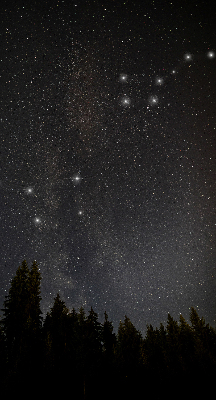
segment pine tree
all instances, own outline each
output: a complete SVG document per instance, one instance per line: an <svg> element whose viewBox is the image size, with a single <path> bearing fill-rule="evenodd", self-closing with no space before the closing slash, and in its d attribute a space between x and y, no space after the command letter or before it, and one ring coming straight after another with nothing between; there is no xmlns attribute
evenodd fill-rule
<svg viewBox="0 0 216 400"><path fill-rule="evenodd" d="M117 357L120 368L123 368L125 375L132 373L137 369L138 369L141 361L141 349L142 337L140 332L135 328L133 324L127 316L125 316L124 322L120 321L118 330L117 341Z"/></svg>
<svg viewBox="0 0 216 400"><path fill-rule="evenodd" d="M189 372L193 369L194 351L194 344L195 346L193 331L189 324L187 323L182 315L180 315L179 322L180 322L179 329L179 338L180 342L182 363L182 367L185 372Z"/></svg>
<svg viewBox="0 0 216 400"><path fill-rule="evenodd" d="M80 307L78 315L78 319L80 327L83 327L85 324L86 318L85 311L83 307Z"/></svg>
<svg viewBox="0 0 216 400"><path fill-rule="evenodd" d="M29 272L29 284L28 291L29 289L28 319L28 323L33 333L37 335L42 325L42 319L40 305L41 298L40 295L40 289L41 275L39 271L38 265L36 261L33 261L32 267L30 271Z"/></svg>
<svg viewBox="0 0 216 400"><path fill-rule="evenodd" d="M86 321L87 333L88 338L91 343L92 346L91 347L92 351L95 351L96 353L101 352L101 341L102 337L101 336L102 332L102 328L100 323L98 321L98 314L95 312L94 311L92 307L91 306L91 311L90 309L89 314Z"/></svg>
<svg viewBox="0 0 216 400"><path fill-rule="evenodd" d="M6 337L7 344L9 355L15 355L19 348L21 344L21 340L25 331L27 327L28 314L29 280L28 282L29 275L29 271L26 260L24 260L17 270L15 276L12 280L8 295L4 303L4 310L3 327Z"/></svg>
<svg viewBox="0 0 216 400"><path fill-rule="evenodd" d="M47 347L46 348L47 359L49 359L49 363L46 362L47 368L54 369L57 373L59 369L61 369L65 359L66 349L67 344L66 342L67 320L69 311L66 306L64 301L60 297L59 292L54 299L54 303L52 307L50 312L47 313L44 323L43 329L43 333Z"/></svg>
<svg viewBox="0 0 216 400"><path fill-rule="evenodd" d="M25 259L18 268L14 277L11 282L9 293L4 302L4 315L2 323L7 349L8 369L9 373L18 378L21 384L22 380L24 377L23 371L25 371L25 380L30 382L30 374L38 370L40 351L40 332L41 326L40 295L40 273L36 262L33 263L31 271L29 268Z"/></svg>
<svg viewBox="0 0 216 400"><path fill-rule="evenodd" d="M140 387L142 372L141 358L142 338L141 333L135 328L133 324L126 315L123 323L122 320L119 325L117 337L116 354L116 371L118 374L118 379L120 384L119 388L123 386L124 391L118 394L128 398L139 397L141 390L141 385Z"/></svg>
<svg viewBox="0 0 216 400"><path fill-rule="evenodd" d="M216 364L215 366L216 356L216 336L214 330L208 325L210 324L205 324L205 319L202 317L200 318L195 308L191 307L190 318L191 323L194 336L195 357L196 367L200 374L204 374L207 376L211 374L211 371L215 370Z"/></svg>
<svg viewBox="0 0 216 400"><path fill-rule="evenodd" d="M5 337L2 327L0 325L0 385L1 389L2 389L5 379L6 372L7 366L6 360L7 360L6 348Z"/></svg>
<svg viewBox="0 0 216 400"><path fill-rule="evenodd" d="M113 331L113 327L112 322L109 321L107 314L105 310L104 317L104 322L102 326L102 333L101 337L102 341L102 370L101 383L102 391L105 389L107 396L107 398L112 396L113 393L116 389L117 382L116 375L114 360L115 352L116 341L116 337Z"/></svg>
<svg viewBox="0 0 216 400"><path fill-rule="evenodd" d="M190 317L190 321L195 332L201 336L202 336L203 331L205 326L205 321L203 317L201 319L199 316L197 312L194 307L191 307Z"/></svg>
<svg viewBox="0 0 216 400"><path fill-rule="evenodd" d="M104 314L105 319L102 328L102 333L103 351L103 355L106 360L108 363L113 361L114 351L114 347L116 343L116 337L114 333L113 332L113 328L112 321L111 323L108 319L108 317L106 310Z"/></svg>
<svg viewBox="0 0 216 400"><path fill-rule="evenodd" d="M152 325L147 325L147 329L146 336L144 340L143 351L143 356L144 364L147 369L151 374L154 380L162 381L167 372L167 358L166 354L167 350L167 332L163 324L161 322L159 330L158 327L154 329Z"/></svg>
<svg viewBox="0 0 216 400"><path fill-rule="evenodd" d="M68 314L66 330L67 353L68 371L70 374L73 370L73 374L76 369L76 365L77 355L79 340L79 332L78 315L74 308L73 308L71 312Z"/></svg>
<svg viewBox="0 0 216 400"><path fill-rule="evenodd" d="M173 318L170 314L168 314L167 329L167 360L169 368L171 374L174 375L178 374L181 367L180 342L179 339L180 330L177 322Z"/></svg>
<svg viewBox="0 0 216 400"><path fill-rule="evenodd" d="M51 309L50 315L53 320L54 323L58 323L64 316L68 314L69 311L65 304L66 303L62 300L61 299L59 293L57 293L56 297L55 297L53 306Z"/></svg>
<svg viewBox="0 0 216 400"><path fill-rule="evenodd" d="M85 374L87 374L95 377L100 369L101 364L102 348L102 341L101 343L102 335L102 330L101 325L98 321L98 314L94 311L92 306L87 317L86 322L84 338L84 368Z"/></svg>

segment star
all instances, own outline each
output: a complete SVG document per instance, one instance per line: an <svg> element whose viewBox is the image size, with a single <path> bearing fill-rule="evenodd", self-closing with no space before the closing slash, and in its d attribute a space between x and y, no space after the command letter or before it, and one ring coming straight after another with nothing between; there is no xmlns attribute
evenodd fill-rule
<svg viewBox="0 0 216 400"><path fill-rule="evenodd" d="M126 107L130 106L131 102L130 98L128 96L124 95L124 97L122 97L121 101L121 105Z"/></svg>
<svg viewBox="0 0 216 400"><path fill-rule="evenodd" d="M212 51L208 51L207 56L209 58L214 58L215 57L215 53Z"/></svg>
<svg viewBox="0 0 216 400"><path fill-rule="evenodd" d="M35 217L34 219L34 223L37 225L39 225L41 222L41 218L39 217Z"/></svg>
<svg viewBox="0 0 216 400"><path fill-rule="evenodd" d="M155 81L155 84L159 86L163 84L164 82L163 78L157 77Z"/></svg>
<svg viewBox="0 0 216 400"><path fill-rule="evenodd" d="M72 178L72 182L73 180L74 185L78 185L80 182L82 178L81 177L79 174L74 175Z"/></svg>
<svg viewBox="0 0 216 400"><path fill-rule="evenodd" d="M191 61L193 58L192 54L188 53L187 52L184 56L184 59L187 61Z"/></svg>
<svg viewBox="0 0 216 400"><path fill-rule="evenodd" d="M150 105L156 105L158 102L158 96L156 95L152 95L149 97L149 101Z"/></svg>
<svg viewBox="0 0 216 400"><path fill-rule="evenodd" d="M32 194L33 192L33 188L32 187L28 187L23 190L28 194Z"/></svg>
<svg viewBox="0 0 216 400"><path fill-rule="evenodd" d="M121 74L119 78L120 82L126 82L128 77L127 76L126 74Z"/></svg>

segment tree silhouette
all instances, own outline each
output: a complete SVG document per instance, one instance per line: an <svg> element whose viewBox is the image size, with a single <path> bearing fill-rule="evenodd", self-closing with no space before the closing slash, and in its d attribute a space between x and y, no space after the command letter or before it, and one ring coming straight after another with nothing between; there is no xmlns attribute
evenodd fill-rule
<svg viewBox="0 0 216 400"><path fill-rule="evenodd" d="M41 298L40 295L40 289L41 275L39 271L38 265L36 261L33 261L31 270L29 271L28 288L29 293L28 304L28 322L29 326L34 334L37 335L42 325L42 319L40 305Z"/></svg>
<svg viewBox="0 0 216 400"><path fill-rule="evenodd" d="M125 396L129 394L137 394L137 397L139 391L137 381L139 377L141 365L141 355L142 337L140 332L135 328L133 324L127 316L125 316L124 322L120 321L118 331L117 337L116 354L116 366L118 370L119 378L123 385L125 389Z"/></svg>
<svg viewBox="0 0 216 400"><path fill-rule="evenodd" d="M15 277L12 279L11 284L9 291L9 295L5 298L3 313L4 311L3 326L4 332L6 336L8 352L9 357L15 355L20 347L22 338L25 331L27 327L28 315L28 299L29 295L28 286L29 268L28 270L27 262L24 260L21 265L17 269Z"/></svg>
<svg viewBox="0 0 216 400"><path fill-rule="evenodd" d="M40 306L40 290L41 276L37 263L34 261L30 270L25 259L18 268L9 288L9 292L5 299L0 329L0 375L3 380L1 391L5 388L7 394L15 394L22 393L24 387L30 392L31 388L46 390L49 396L67 394L72 387L73 397L82 400L101 399L101 394L108 400L115 392L115 397L138 397L143 387L153 387L153 396L157 399L161 398L161 392L165 391L171 382L177 386L180 398L184 395L184 390L179 383L186 385L189 396L194 397L205 394L201 387L193 384L197 379L205 384L204 389L212 384L216 371L216 331L199 316L196 310L192 307L190 313L190 325L181 314L178 323L169 313L166 327L161 323L159 329L147 324L146 335L144 339L127 316L119 324L117 335L113 334L113 327L105 311L103 325L98 320L98 314L91 308L87 316L82 306L77 313L74 307L70 313L59 294L55 296L53 305L45 318L43 327ZM45 378L40 379L41 387L39 383L39 374Z"/></svg>
<svg viewBox="0 0 216 400"><path fill-rule="evenodd" d="M111 322L107 319L109 318L105 310L104 317L105 317L104 322L102 326L102 333L103 353L103 357L106 363L109 364L110 362L111 366L113 364L114 352L114 348L116 344L116 337L114 333L113 332L113 327L112 322Z"/></svg>
<svg viewBox="0 0 216 400"><path fill-rule="evenodd" d="M208 325L210 324L205 324L205 320L202 316L201 319L194 307L191 307L190 317L190 321L192 325L193 332L195 345L194 356L195 363L194 368L197 376L212 376L212 372L215 371L216 349L216 334L214 330Z"/></svg>
<svg viewBox="0 0 216 400"><path fill-rule="evenodd" d="M46 351L49 361L49 369L54 369L59 372L62 370L62 365L64 365L66 349L66 340L67 320L67 316L69 311L66 306L64 301L60 299L59 292L55 298L51 311L47 313L44 323L43 331L46 342Z"/></svg>
<svg viewBox="0 0 216 400"><path fill-rule="evenodd" d="M14 277L11 282L9 293L4 302L4 316L1 322L5 338L7 353L7 365L10 375L18 378L21 383L24 370L26 375L26 379L30 379L30 374L38 370L38 366L40 361L40 348L41 350L40 332L42 320L40 306L40 282L41 278L37 263L33 262L31 270L29 270L26 260L25 259L18 268Z"/></svg>
<svg viewBox="0 0 216 400"><path fill-rule="evenodd" d="M173 318L170 314L168 314L167 327L167 353L166 351L167 358L167 362L170 374L173 375L179 374L181 369L181 365L180 344L180 330L177 322Z"/></svg>

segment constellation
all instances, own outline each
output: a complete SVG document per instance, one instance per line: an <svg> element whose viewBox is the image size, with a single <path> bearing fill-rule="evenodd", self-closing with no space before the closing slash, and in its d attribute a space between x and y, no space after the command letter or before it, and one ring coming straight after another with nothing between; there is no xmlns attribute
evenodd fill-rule
<svg viewBox="0 0 216 400"><path fill-rule="evenodd" d="M176 75L179 70L186 64L193 62L194 62L199 59L204 57L210 59L214 59L215 57L215 53L213 50L209 50L204 54L206 55L192 55L194 54L188 52L183 55L182 60L177 68L172 69L169 73L168 75L162 76L156 76L154 79L154 86L158 86L159 87L164 85L166 81L167 78L171 75ZM160 103L160 96L157 94L152 93L147 96L147 108L157 105ZM128 93L126 93L121 97L120 101L120 105L126 108L130 106L132 101L131 97L126 94ZM129 78L127 74L120 73L119 80L121 83L128 82ZM143 76L145 75L144 73Z"/></svg>

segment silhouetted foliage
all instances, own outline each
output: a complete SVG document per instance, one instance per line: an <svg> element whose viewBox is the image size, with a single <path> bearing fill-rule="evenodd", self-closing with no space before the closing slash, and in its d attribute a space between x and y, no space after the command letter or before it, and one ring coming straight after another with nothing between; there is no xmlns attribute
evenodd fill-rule
<svg viewBox="0 0 216 400"><path fill-rule="evenodd" d="M49 362L49 368L53 368L57 371L61 371L62 367L65 361L66 345L66 335L67 319L67 315L69 311L66 306L64 302L60 299L60 295L58 293L55 299L54 298L54 303L49 314L48 312L44 322L43 330L46 342L46 352L48 356Z"/></svg>
<svg viewBox="0 0 216 400"><path fill-rule="evenodd" d="M116 345L116 337L114 333L113 332L113 327L112 322L111 322L107 319L109 318L105 310L104 317L105 317L104 322L102 326L102 333L103 353L103 358L105 363L111 367L113 365L114 357L114 349Z"/></svg>
<svg viewBox="0 0 216 400"><path fill-rule="evenodd" d="M41 276L36 262L34 261L30 270L25 259L17 269L16 274L12 280L8 295L5 300L3 312L4 316L1 323L5 339L5 347L7 363L6 368L11 381L14 379L21 383L24 376L28 383L32 376L37 372L41 357L41 336L42 320L40 306L40 286Z"/></svg>
<svg viewBox="0 0 216 400"><path fill-rule="evenodd" d="M197 311L192 307L190 313L190 325L181 314L178 323L169 313L166 327L161 323L159 328L155 328L151 325L147 325L147 330L144 339L127 316L119 324L117 335L113 332L113 326L105 311L103 324L99 322L97 313L91 308L87 315L82 306L77 312L74 308L70 311L58 293L54 299L53 305L47 314L42 325L40 306L40 284L41 278L37 263L33 262L31 270L24 259L12 280L8 295L5 300L0 332L0 360L1 390L6 389L8 394L22 392L23 388L29 388L37 385L34 390L41 389L45 395L66 395L72 390L73 398L80 399L104 399L123 397L127 398L138 397L143 389L151 390L153 399L161 399L161 393L166 393L167 398L173 398L173 394L167 392L170 383L179 387L176 398L184 396L183 383L187 388L188 397L202 394L201 385L194 385L195 379L209 386L216 372L216 332L204 319L199 317Z"/></svg>

